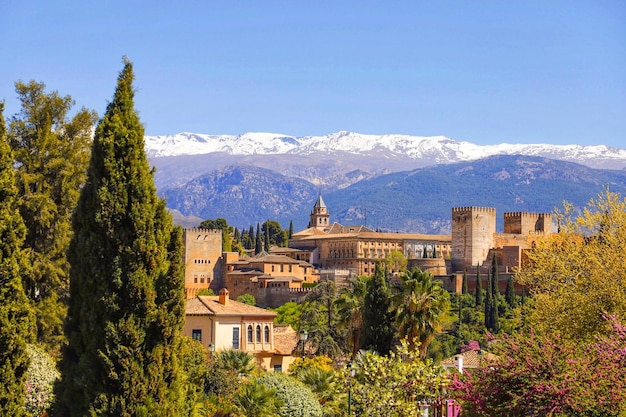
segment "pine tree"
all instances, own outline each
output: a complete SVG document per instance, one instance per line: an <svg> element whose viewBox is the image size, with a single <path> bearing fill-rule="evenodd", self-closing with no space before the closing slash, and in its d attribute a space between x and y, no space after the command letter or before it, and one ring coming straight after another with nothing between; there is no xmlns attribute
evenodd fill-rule
<svg viewBox="0 0 626 417"><path fill-rule="evenodd" d="M174 227L164 201L157 197L153 176L144 151L144 132L133 103L133 66L126 59L113 99L96 129L87 181L82 191L77 209L73 219L74 233L69 252L71 289L66 332L69 341L61 363L62 380L57 388L56 414L60 416L178 416L187 414L184 399L181 347L184 313L182 239L180 229Z"/></svg>
<svg viewBox="0 0 626 417"><path fill-rule="evenodd" d="M255 253L258 254L262 252L263 250L263 246L261 238L261 234L260 227L259 223L257 223L256 237L255 244Z"/></svg>
<svg viewBox="0 0 626 417"><path fill-rule="evenodd" d="M483 301L482 286L480 274L480 266L481 265L477 264L476 269L476 277L475 298L475 303L476 307L478 307L482 305Z"/></svg>
<svg viewBox="0 0 626 417"><path fill-rule="evenodd" d="M375 272L368 286L364 301L363 310L363 336L362 346L366 349L374 350L383 355L387 355L391 348L391 344L396 331L393 324L394 320L394 314L390 311L391 301L391 295L388 288L383 266L380 262L376 262Z"/></svg>
<svg viewBox="0 0 626 417"><path fill-rule="evenodd" d="M11 119L9 134L10 142L16 162L16 180L20 199L19 209L27 229L24 245L27 249L24 253L32 267L22 275L24 289L35 311L37 327L37 340L52 351L58 351L65 340L62 327L65 318L69 291L69 268L66 255L72 235L71 216L76 207L81 187L85 180L90 150L92 129L97 119L96 113L82 108L71 119L67 116L75 103L70 96L61 96L58 92L46 93L45 84L32 81L25 83L18 81L15 85L22 111Z"/></svg>
<svg viewBox="0 0 626 417"><path fill-rule="evenodd" d="M0 102L0 382L0 416L25 416L24 404L26 393L26 373L29 362L26 343L32 343L34 339L33 313L22 286L21 275L27 272L27 265L22 249L26 234L26 228L17 208L16 200L18 192L15 182L12 151L7 141L4 114L4 102Z"/></svg>

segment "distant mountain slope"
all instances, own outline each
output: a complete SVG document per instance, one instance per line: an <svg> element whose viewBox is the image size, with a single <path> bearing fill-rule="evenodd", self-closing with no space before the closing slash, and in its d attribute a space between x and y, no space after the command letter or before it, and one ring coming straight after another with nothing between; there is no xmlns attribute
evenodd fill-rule
<svg viewBox="0 0 626 417"><path fill-rule="evenodd" d="M185 216L194 216L206 219L224 218L232 225L244 227L268 220L280 220L284 228L288 227L290 218L306 216L317 196L317 190L314 185L303 180L286 177L267 169L245 166L230 166L201 176L181 185L163 190L159 193L166 199L168 208L176 210Z"/></svg>
<svg viewBox="0 0 626 417"><path fill-rule="evenodd" d="M389 231L425 233L450 233L451 208L461 206L488 206L497 208L499 223L504 212L517 211L551 212L566 200L578 206L583 206L606 186L626 196L626 172L592 169L582 165L532 156L502 155L477 160L379 175L356 181L348 187L323 193L333 220L346 224L363 224ZM250 166L230 165L173 187L160 189L160 193L167 198L168 207L179 211L184 215L194 215L204 218L225 217L231 224L243 227L268 219L277 220L286 228L292 219L297 230L306 227L310 211L320 189L319 185L299 178L289 177L268 169ZM356 172L357 177L368 170L366 166Z"/></svg>

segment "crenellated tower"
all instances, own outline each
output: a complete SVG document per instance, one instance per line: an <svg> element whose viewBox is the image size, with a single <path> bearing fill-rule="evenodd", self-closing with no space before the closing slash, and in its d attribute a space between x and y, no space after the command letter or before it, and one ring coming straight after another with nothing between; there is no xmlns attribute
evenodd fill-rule
<svg viewBox="0 0 626 417"><path fill-rule="evenodd" d="M194 298L201 289L209 289L210 287L216 291L222 287L222 265L220 261L222 254L222 231L209 229L197 228L183 229L185 276L185 292L187 298Z"/></svg>
<svg viewBox="0 0 626 417"><path fill-rule="evenodd" d="M496 209L487 207L460 207L452 209L452 267L454 271L461 271L472 266L483 263L487 258L489 251L494 245L494 236L496 229Z"/></svg>

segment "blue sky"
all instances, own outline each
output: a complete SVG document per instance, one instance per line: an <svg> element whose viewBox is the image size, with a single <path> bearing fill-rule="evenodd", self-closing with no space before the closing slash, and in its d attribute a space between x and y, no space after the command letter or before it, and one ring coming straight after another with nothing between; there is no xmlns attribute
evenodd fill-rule
<svg viewBox="0 0 626 417"><path fill-rule="evenodd" d="M626 5L622 0L464 1L192 1L77 1L3 0L0 4L0 99L6 100L6 117L19 111L13 84L17 79L43 81L49 89L73 96L78 106L91 108L102 114L113 93L123 54L135 63L136 107L149 135L183 132L234 134L257 131L297 135L319 135L345 130L369 134L442 135L481 144L512 143L599 144L626 148Z"/></svg>

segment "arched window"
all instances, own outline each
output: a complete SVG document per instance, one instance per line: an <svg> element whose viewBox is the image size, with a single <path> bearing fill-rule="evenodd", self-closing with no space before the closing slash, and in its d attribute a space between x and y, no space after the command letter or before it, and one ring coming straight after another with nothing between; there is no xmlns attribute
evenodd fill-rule
<svg viewBox="0 0 626 417"><path fill-rule="evenodd" d="M253 343L253 330L252 325L248 325L247 332L248 339L248 343Z"/></svg>
<svg viewBox="0 0 626 417"><path fill-rule="evenodd" d="M258 325L256 327L256 342L259 343L262 341L261 336L261 327L262 326Z"/></svg>
<svg viewBox="0 0 626 417"><path fill-rule="evenodd" d="M265 343L270 343L270 331L269 326L266 325L264 329L264 339Z"/></svg>

